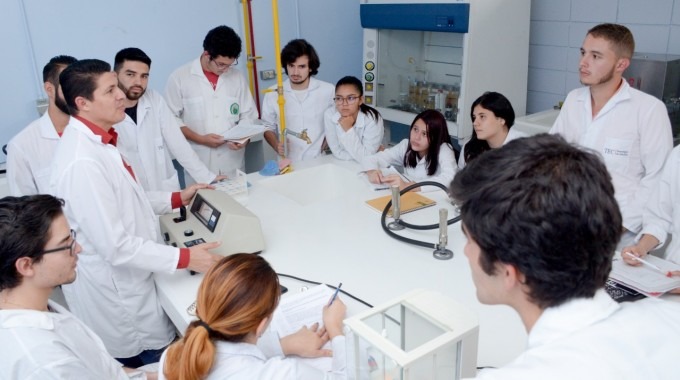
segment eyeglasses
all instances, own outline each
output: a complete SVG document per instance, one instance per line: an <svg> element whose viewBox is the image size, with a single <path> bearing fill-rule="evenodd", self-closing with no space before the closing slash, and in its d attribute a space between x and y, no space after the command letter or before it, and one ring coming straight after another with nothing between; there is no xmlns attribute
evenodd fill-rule
<svg viewBox="0 0 680 380"><path fill-rule="evenodd" d="M238 64L238 58L237 58L230 64L226 64L215 61L214 58L211 58L211 60L219 70L227 69Z"/></svg>
<svg viewBox="0 0 680 380"><path fill-rule="evenodd" d="M41 253L45 254L59 252L68 249L71 256L74 256L76 240L76 233L77 232L72 229L70 231L70 235L72 239L72 241L69 246L64 246L52 249L46 250Z"/></svg>
<svg viewBox="0 0 680 380"><path fill-rule="evenodd" d="M357 102L357 100L361 97L359 96L350 95L345 98L338 96L334 97L333 99L336 104L340 105L344 103L351 105Z"/></svg>

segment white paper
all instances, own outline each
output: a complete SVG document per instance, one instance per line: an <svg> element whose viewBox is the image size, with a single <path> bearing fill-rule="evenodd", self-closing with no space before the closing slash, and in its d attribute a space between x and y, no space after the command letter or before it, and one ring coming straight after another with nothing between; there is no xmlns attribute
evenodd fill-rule
<svg viewBox="0 0 680 380"><path fill-rule="evenodd" d="M255 121L242 120L234 127L230 129L222 134L225 140L230 141L245 141L243 140L264 132L265 128L259 120Z"/></svg>
<svg viewBox="0 0 680 380"><path fill-rule="evenodd" d="M646 294L657 295L664 293L680 286L680 277L667 277L666 272L680 270L680 266L669 261L650 255L645 256L645 261L655 265L660 268L662 272L644 265L632 266L627 264L617 255L614 259L611 272L610 277L618 282L636 289Z"/></svg>
<svg viewBox="0 0 680 380"><path fill-rule="evenodd" d="M395 174L399 175L404 182L410 182L410 180L402 174L397 171L393 166L388 166L390 167L380 169L382 176L386 176L390 175ZM368 180L368 176L363 173L367 183L376 191L382 190L386 190L390 189L390 184L376 184L372 183Z"/></svg>
<svg viewBox="0 0 680 380"><path fill-rule="evenodd" d="M304 326L309 327L317 322L321 328L323 325L323 308L330 300L334 292L325 285L321 284L311 288L304 292L293 294L289 294L281 299L279 305L275 311L270 328L277 333L279 337L284 337L292 334L298 331ZM332 358L328 357L320 358L299 358L306 364L327 372L332 370ZM329 341L323 348L328 349L332 348Z"/></svg>

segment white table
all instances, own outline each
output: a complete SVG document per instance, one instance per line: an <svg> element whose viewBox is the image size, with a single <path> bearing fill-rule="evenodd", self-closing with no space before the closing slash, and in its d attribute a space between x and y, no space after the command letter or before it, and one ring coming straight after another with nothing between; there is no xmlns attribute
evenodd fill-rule
<svg viewBox="0 0 680 380"><path fill-rule="evenodd" d="M308 162L295 164L293 173L274 177L263 177L256 173L249 174L249 198L245 206L260 218L266 241L266 248L262 254L277 272L335 285L342 281L344 290L375 305L386 301L416 288L427 288L437 290L462 303L478 313L480 324L478 366L503 366L524 350L526 343L526 334L519 318L513 310L505 306L485 306L477 301L466 257L462 254L465 241L459 223L449 226L449 247L455 254L452 260L442 261L433 258L432 250L406 244L391 238L382 231L380 224L380 214L364 204L366 200L390 193L386 191L375 192L357 175L359 168L357 163L338 161L328 155ZM157 273L156 278L161 303L180 332L194 318L187 313L187 308L195 299L201 275L191 276L185 269L171 275ZM438 202L436 206L405 215L404 220L417 224L432 224L438 222L438 209L445 206L452 214L453 208L443 191L424 193ZM438 230L425 231L401 231L402 235L434 243L438 240ZM297 291L297 285L292 286L290 291Z"/></svg>

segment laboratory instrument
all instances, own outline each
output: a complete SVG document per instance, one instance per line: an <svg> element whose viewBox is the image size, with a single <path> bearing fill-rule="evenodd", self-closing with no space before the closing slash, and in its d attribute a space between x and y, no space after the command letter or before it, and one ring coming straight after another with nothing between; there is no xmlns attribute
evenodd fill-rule
<svg viewBox="0 0 680 380"><path fill-rule="evenodd" d="M434 248L433 256L438 259L443 260L447 260L453 258L453 252L447 249L448 237L447 226L461 220L459 215L447 220L448 212L446 209L439 209L440 220L438 224L424 225L416 225L408 223L401 219L399 207L400 201L400 196L410 191L423 186L435 186L445 191L449 191L446 187L438 182L430 181L423 181L408 186L399 192L397 187L392 187L392 199L385 206L381 215L381 224L382 228L389 236L401 241L411 244L427 248ZM435 244L408 238L399 235L394 232L406 228L417 230L427 230L439 228L439 241ZM394 220L386 225L386 219L392 204L398 205L394 209L392 215Z"/></svg>
<svg viewBox="0 0 680 380"><path fill-rule="evenodd" d="M476 377L477 354L479 323L477 315L466 307L440 293L431 290L417 289L397 298L360 313L343 321L349 331L347 335L347 356L352 361L350 379L389 379L398 380L421 379L456 379Z"/></svg>
<svg viewBox="0 0 680 380"><path fill-rule="evenodd" d="M360 19L364 29L362 78L364 85L364 102L377 108L386 121L410 125L417 114L426 109L436 109L446 117L450 135L462 142L472 135L472 127L469 112L473 101L487 91L500 92L510 100L518 117L526 113L526 96L528 72L530 11L530 0L430 0L424 2L397 0L362 0L360 4ZM392 127L390 140L397 141L406 136L399 136Z"/></svg>
<svg viewBox="0 0 680 380"><path fill-rule="evenodd" d="M210 251L224 256L236 253L259 253L265 249L265 242L259 218L226 193L221 191L206 189L202 189L197 192L188 209L182 208L179 213L168 214L160 216L160 225L163 238L166 243L175 247L186 248L202 243L220 241L221 245Z"/></svg>

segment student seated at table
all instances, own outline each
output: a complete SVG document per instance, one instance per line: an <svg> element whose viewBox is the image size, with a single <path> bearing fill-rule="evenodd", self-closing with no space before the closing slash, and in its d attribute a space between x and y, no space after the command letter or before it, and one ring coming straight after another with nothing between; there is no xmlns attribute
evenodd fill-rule
<svg viewBox="0 0 680 380"><path fill-rule="evenodd" d="M510 141L519 137L525 137L525 134L512 128L515 118L515 112L509 100L502 94L495 92L486 92L474 101L471 107L471 118L473 125L473 132L471 138L462 148L458 163L459 168L465 167L466 163L472 160L481 154L489 150L498 148Z"/></svg>
<svg viewBox="0 0 680 380"><path fill-rule="evenodd" d="M450 194L461 210L462 228L467 240L464 248L478 300L484 304L509 306L517 312L528 333L527 350L509 363L497 369L485 369L476 376L481 380L513 380L542 379L558 380L595 379L600 380L679 379L678 343L680 338L680 304L675 300L651 298L634 302L617 303L603 289L612 267L612 260L621 232L622 218L609 172L598 154L567 143L559 136L543 134L515 140L500 148L489 151L472 161L457 174L451 185Z"/></svg>
<svg viewBox="0 0 680 380"><path fill-rule="evenodd" d="M324 124L327 144L336 158L343 160L353 160L360 162L366 157L376 153L380 149L384 133L383 120L379 112L374 108L365 104L363 96L363 87L360 80L352 76L347 76L340 79L335 86L335 107L331 107L326 110L324 116Z"/></svg>
<svg viewBox="0 0 680 380"><path fill-rule="evenodd" d="M362 162L362 166L366 173L371 183L380 184L398 185L402 189L417 182L428 181L438 182L445 186L449 185L457 170L453 149L451 145L445 118L441 113L435 110L425 110L416 116L410 127L410 133L409 138L402 141L394 147L365 158ZM406 180L397 174L383 175L380 169L390 166L399 166L404 168L403 174Z"/></svg>
<svg viewBox="0 0 680 380"><path fill-rule="evenodd" d="M664 255L667 260L680 264L680 146L676 146L667 159L657 186L652 192L643 212L642 230L636 238L636 244L622 249L622 253L627 252L639 258L645 258L651 251L662 247L671 233L673 237ZM627 264L638 266L642 264L625 253L622 257ZM680 293L680 288L672 290L673 293ZM680 276L680 271L674 271L673 275Z"/></svg>
<svg viewBox="0 0 680 380"><path fill-rule="evenodd" d="M303 328L297 333L281 339L281 344L284 354L311 357L332 356L332 371L326 373L305 364L294 358L275 357L267 358L257 346L258 339L268 327L280 298L280 288L277 275L268 263L260 256L249 254L236 254L225 257L207 272L198 290L196 315L199 319L190 323L183 338L170 346L162 356L159 366L159 379L179 380L203 379L345 379L345 341L342 329L342 323L347 307L337 298L323 309L323 327L313 326L309 329ZM333 351L320 349L330 339Z"/></svg>
<svg viewBox="0 0 680 380"><path fill-rule="evenodd" d="M76 234L69 224L62 208L65 202L46 193L21 197L7 197L0 199L0 379L156 379L156 373L146 373L129 368L125 368L110 355L99 336L61 305L48 298L55 287L74 282L77 276L76 266L82 249L76 240Z"/></svg>

